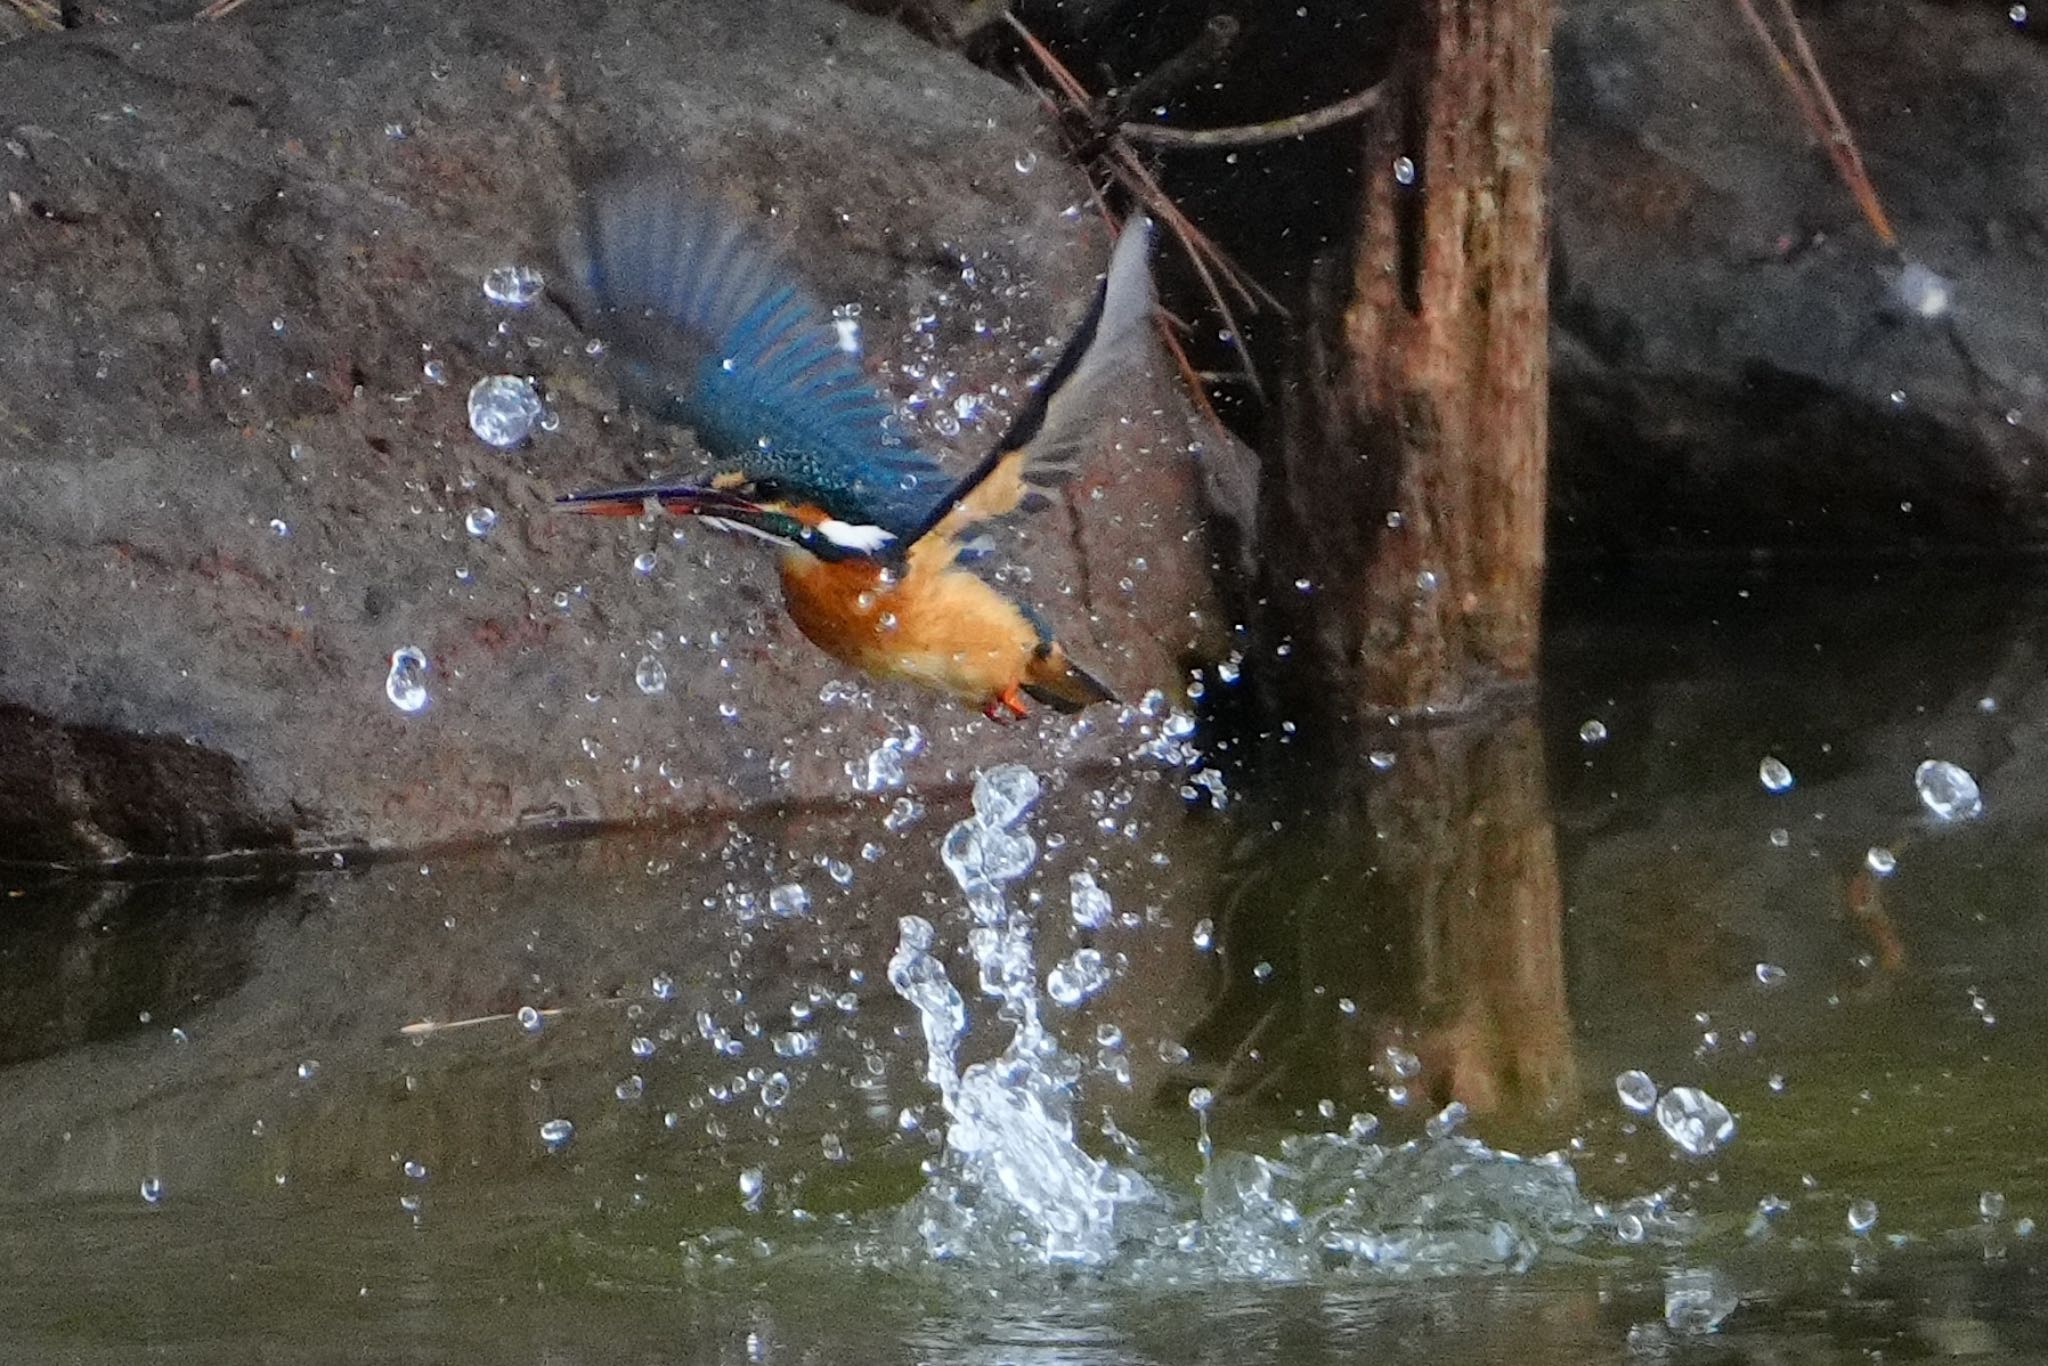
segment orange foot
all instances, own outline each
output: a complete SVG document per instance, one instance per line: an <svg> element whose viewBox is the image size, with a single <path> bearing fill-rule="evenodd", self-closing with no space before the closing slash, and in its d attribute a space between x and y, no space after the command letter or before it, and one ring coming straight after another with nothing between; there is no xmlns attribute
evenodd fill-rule
<svg viewBox="0 0 2048 1366"><path fill-rule="evenodd" d="M1010 718L1020 720L1025 718L1030 714L1017 685L1013 683L987 700L982 707L983 714L993 721L1003 722L1005 711Z"/></svg>

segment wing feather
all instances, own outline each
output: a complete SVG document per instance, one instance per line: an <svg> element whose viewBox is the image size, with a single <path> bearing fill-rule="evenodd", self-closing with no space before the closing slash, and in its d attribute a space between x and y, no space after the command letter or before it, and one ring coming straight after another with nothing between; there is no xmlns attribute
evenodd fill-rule
<svg viewBox="0 0 2048 1366"><path fill-rule="evenodd" d="M911 537L914 553L942 553L977 524L1046 502L1044 491L1070 480L1091 448L1100 425L1133 375L1141 370L1149 348L1155 296L1149 261L1152 224L1144 215L1127 220L1087 315L1056 363L992 451L945 495Z"/></svg>

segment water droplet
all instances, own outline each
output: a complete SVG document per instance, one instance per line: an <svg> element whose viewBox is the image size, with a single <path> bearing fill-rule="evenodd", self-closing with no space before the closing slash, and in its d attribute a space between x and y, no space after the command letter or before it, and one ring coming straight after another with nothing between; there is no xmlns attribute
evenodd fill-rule
<svg viewBox="0 0 2048 1366"><path fill-rule="evenodd" d="M1896 871L1897 863L1895 854L1888 848L1881 846L1871 846L1866 853L1865 864L1871 872L1880 877L1888 877Z"/></svg>
<svg viewBox="0 0 2048 1366"><path fill-rule="evenodd" d="M1953 288L1950 281L1923 264L1915 261L1907 261L1894 281L1894 295L1907 310L1925 319L1936 319L1948 313L1953 300Z"/></svg>
<svg viewBox="0 0 2048 1366"><path fill-rule="evenodd" d="M1405 514L1398 510L1390 510L1385 515L1385 524L1389 529L1400 530L1405 524Z"/></svg>
<svg viewBox="0 0 2048 1366"><path fill-rule="evenodd" d="M901 831L916 823L925 813L925 808L921 802L909 797L898 797L893 804L890 811L884 818L883 825L892 833Z"/></svg>
<svg viewBox="0 0 2048 1366"><path fill-rule="evenodd" d="M1392 768L1396 762L1396 754L1390 750L1378 749L1370 752L1368 756L1369 762L1374 769L1384 772Z"/></svg>
<svg viewBox="0 0 2048 1366"><path fill-rule="evenodd" d="M1072 873L1069 878L1071 915L1074 922L1083 928L1092 929L1099 928L1107 922L1113 911L1112 903L1108 894L1096 881L1092 873L1083 870Z"/></svg>
<svg viewBox="0 0 2048 1366"><path fill-rule="evenodd" d="M781 1107L787 1100L791 1089L789 1078L782 1070L771 1073L761 1082L759 1092L761 1102L764 1107L772 1109Z"/></svg>
<svg viewBox="0 0 2048 1366"><path fill-rule="evenodd" d="M1403 1080L1410 1079L1418 1075L1421 1069L1421 1061L1418 1055L1409 1049L1396 1045L1388 1045L1384 1051L1384 1055L1387 1066L1394 1076Z"/></svg>
<svg viewBox="0 0 2048 1366"><path fill-rule="evenodd" d="M2009 21L2016 27L2025 27L2029 20L2029 10L2027 5L2023 3L2013 3L2008 10Z"/></svg>
<svg viewBox="0 0 2048 1366"><path fill-rule="evenodd" d="M655 695L665 692L668 681L668 675L665 667L659 659L651 655L641 657L635 669L634 682L642 694Z"/></svg>
<svg viewBox="0 0 2048 1366"><path fill-rule="evenodd" d="M421 369L425 381L438 386L447 383L447 371L444 362L436 358L426 361Z"/></svg>
<svg viewBox="0 0 2048 1366"><path fill-rule="evenodd" d="M1209 1088L1198 1086L1190 1089L1187 1095L1188 1108L1198 1113L1205 1113L1212 1108L1215 1099L1213 1091Z"/></svg>
<svg viewBox="0 0 2048 1366"><path fill-rule="evenodd" d="M764 1173L758 1168L748 1168L741 1172L738 1179L738 1187L748 1209L758 1209L765 1187Z"/></svg>
<svg viewBox="0 0 2048 1366"><path fill-rule="evenodd" d="M1671 1088L1658 1100L1655 1111L1658 1124L1670 1141L1687 1154L1697 1157L1709 1155L1732 1140L1736 1132L1735 1120L1725 1106L1699 1088L1681 1086Z"/></svg>
<svg viewBox="0 0 2048 1366"><path fill-rule="evenodd" d="M718 707L719 716L727 721L737 719L739 712L738 705L730 701L722 701Z"/></svg>
<svg viewBox="0 0 2048 1366"><path fill-rule="evenodd" d="M644 1095L644 1079L635 1073L620 1081L614 1088L615 1098L623 1102L637 1101Z"/></svg>
<svg viewBox="0 0 2048 1366"><path fill-rule="evenodd" d="M551 1151L558 1150L568 1143L574 1135L574 1126L572 1122L562 1117L545 1121L539 1127L539 1134L542 1142Z"/></svg>
<svg viewBox="0 0 2048 1366"><path fill-rule="evenodd" d="M1053 968L1047 977L1046 992L1055 1002L1068 1007L1075 1006L1107 984L1111 978L1111 973L1100 951L1093 948L1081 948Z"/></svg>
<svg viewBox="0 0 2048 1366"><path fill-rule="evenodd" d="M1452 1101L1427 1122L1425 1129L1428 1136L1435 1139L1443 1139L1452 1136L1468 1116L1468 1107L1461 1101Z"/></svg>
<svg viewBox="0 0 2048 1366"><path fill-rule="evenodd" d="M424 679L428 666L424 654L415 647L407 646L399 649L390 656L385 688L388 700L402 712L416 713L427 705L430 696Z"/></svg>
<svg viewBox="0 0 2048 1366"><path fill-rule="evenodd" d="M801 884L789 883L774 887L769 894L769 907L772 913L785 918L801 916L810 908L810 899L806 890Z"/></svg>
<svg viewBox="0 0 2048 1366"><path fill-rule="evenodd" d="M1425 596L1433 594L1439 586L1439 577L1433 570L1425 569L1418 572L1414 581L1417 592Z"/></svg>
<svg viewBox="0 0 2048 1366"><path fill-rule="evenodd" d="M673 978L666 974L659 974L652 979L651 986L651 993L657 1000L666 1001L672 1000L676 993L676 986Z"/></svg>
<svg viewBox="0 0 2048 1366"><path fill-rule="evenodd" d="M1878 1221L1879 1210L1875 1201L1865 1198L1851 1200L1846 1212L1846 1223L1850 1232L1858 1236L1867 1235Z"/></svg>
<svg viewBox="0 0 2048 1366"><path fill-rule="evenodd" d="M1996 1190L1984 1190L1979 1194L1978 1209L1980 1218L1987 1222L1996 1222L2004 1218L2007 1208L2007 1202L2003 1193Z"/></svg>
<svg viewBox="0 0 2048 1366"><path fill-rule="evenodd" d="M1414 160L1406 155L1400 155L1394 161L1392 171L1396 183L1405 187L1414 186L1418 177L1418 169Z"/></svg>
<svg viewBox="0 0 2048 1366"><path fill-rule="evenodd" d="M652 550L640 552L631 563L635 572L644 576L652 573L657 566L658 560L656 555Z"/></svg>
<svg viewBox="0 0 2048 1366"><path fill-rule="evenodd" d="M1588 745L1594 745L1604 742L1608 737L1608 730L1604 722L1597 719L1589 719L1583 723L1579 729L1578 734L1582 742Z"/></svg>
<svg viewBox="0 0 2048 1366"><path fill-rule="evenodd" d="M544 278L538 270L528 266L507 264L494 268L485 275L482 285L484 295L493 303L514 307L524 307L538 298L544 287Z"/></svg>
<svg viewBox="0 0 2048 1366"><path fill-rule="evenodd" d="M1204 917L1197 921L1193 928L1191 938L1193 944L1198 950L1206 952L1214 945L1214 927L1212 918Z"/></svg>
<svg viewBox="0 0 2048 1366"><path fill-rule="evenodd" d="M544 1026L545 1021L540 1011L530 1005L522 1005L516 1012L515 1019L522 1030L528 1033L538 1033Z"/></svg>
<svg viewBox="0 0 2048 1366"><path fill-rule="evenodd" d="M1760 762L1758 771L1759 781L1766 791L1774 794L1783 793L1794 786L1795 780L1791 771L1783 762L1774 756L1767 756Z"/></svg>
<svg viewBox="0 0 2048 1366"><path fill-rule="evenodd" d="M1972 820L1982 814L1983 806L1978 786L1971 774L1959 766L1948 761L1930 759L1921 763L1915 771L1914 782L1922 803L1940 821Z"/></svg>
<svg viewBox="0 0 2048 1366"><path fill-rule="evenodd" d="M273 535L281 538L288 537L290 533L289 524L282 519L272 518L268 525Z"/></svg>
<svg viewBox="0 0 2048 1366"><path fill-rule="evenodd" d="M1614 1080L1617 1096L1624 1107L1636 1113L1648 1113L1656 1103L1657 1089L1652 1079L1644 1071L1631 1069L1618 1074Z"/></svg>
<svg viewBox="0 0 2048 1366"><path fill-rule="evenodd" d="M1665 1289L1665 1325L1675 1334L1698 1335L1716 1332L1721 1323L1740 1305L1740 1295L1713 1268L1679 1269L1668 1274Z"/></svg>
<svg viewBox="0 0 2048 1366"><path fill-rule="evenodd" d="M511 375L495 375L480 380L471 388L468 398L469 425L474 434L489 445L500 448L514 447L526 440L545 412L545 407L529 380Z"/></svg>
<svg viewBox="0 0 2048 1366"><path fill-rule="evenodd" d="M164 1196L164 1188L160 1177L153 1176L143 1178L140 1184L140 1195L145 1202L152 1205L159 1203Z"/></svg>
<svg viewBox="0 0 2048 1366"><path fill-rule="evenodd" d="M1755 965L1755 976L1760 985L1767 987L1774 987L1783 983L1787 975L1782 967L1768 963L1761 962Z"/></svg>

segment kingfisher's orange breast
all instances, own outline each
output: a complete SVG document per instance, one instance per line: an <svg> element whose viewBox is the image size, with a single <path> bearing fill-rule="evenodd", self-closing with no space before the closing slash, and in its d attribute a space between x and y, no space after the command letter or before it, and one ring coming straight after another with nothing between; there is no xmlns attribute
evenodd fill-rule
<svg viewBox="0 0 2048 1366"><path fill-rule="evenodd" d="M878 565L858 559L827 562L798 550L782 557L781 576L789 616L806 637L834 658L877 676L909 678L946 691L970 703L980 704L1021 683L1039 643L1038 633L1019 608L976 574L948 565L938 570L922 569L915 558L898 578L886 579Z"/></svg>

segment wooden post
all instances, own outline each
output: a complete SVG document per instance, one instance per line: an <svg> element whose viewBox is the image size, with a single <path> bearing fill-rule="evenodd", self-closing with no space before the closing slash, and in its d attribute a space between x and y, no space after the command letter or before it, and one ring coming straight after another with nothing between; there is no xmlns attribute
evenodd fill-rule
<svg viewBox="0 0 2048 1366"><path fill-rule="evenodd" d="M1528 679L1535 668L1543 561L1548 328L1545 190L1550 89L1549 45L1554 0L1421 0L1402 37L1388 96L1364 133L1360 221L1347 279L1329 284L1287 394L1280 449L1270 458L1262 533L1268 633L1287 649L1278 680L1285 705L1349 721L1362 711L1462 706L1496 682Z"/></svg>

